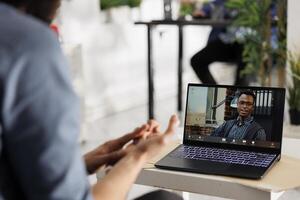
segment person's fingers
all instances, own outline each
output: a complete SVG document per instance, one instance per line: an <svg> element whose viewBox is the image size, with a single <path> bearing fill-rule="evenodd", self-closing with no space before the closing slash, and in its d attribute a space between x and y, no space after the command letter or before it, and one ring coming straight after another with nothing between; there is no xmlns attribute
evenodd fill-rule
<svg viewBox="0 0 300 200"><path fill-rule="evenodd" d="M91 158L89 157L93 158L98 156L102 156L112 152L117 151L123 148L129 141L133 140L141 135L148 129L148 125L144 125L142 126L137 128L132 132L125 135L119 138L106 142L95 149L91 151L86 154L86 157ZM99 157L99 162L102 162L100 161L106 157Z"/></svg>
<svg viewBox="0 0 300 200"><path fill-rule="evenodd" d="M157 135L161 134L160 129L160 124L155 120L152 119L147 122L148 126L149 124L147 131L143 133L143 135L139 138L138 138L133 142L136 144L142 140L144 140L154 136Z"/></svg>
<svg viewBox="0 0 300 200"><path fill-rule="evenodd" d="M179 124L179 120L177 116L176 115L172 115L169 121L168 127L167 128L165 132L165 135L169 135L175 133L175 129Z"/></svg>
<svg viewBox="0 0 300 200"><path fill-rule="evenodd" d="M149 128L148 131L152 133L152 132L159 131L160 125L156 120L151 119L151 120L148 121Z"/></svg>
<svg viewBox="0 0 300 200"><path fill-rule="evenodd" d="M119 149L123 148L124 145L128 143L128 142L132 140L143 136L143 134L145 134L148 128L148 125L146 124L140 127L136 128L133 132L126 134L123 136L119 138L112 140L107 143L106 144L106 152L110 152L115 151Z"/></svg>
<svg viewBox="0 0 300 200"><path fill-rule="evenodd" d="M142 126L138 127L133 131L132 132L127 134L120 138L122 139L120 140L129 141L132 139L136 138L141 137L144 133L145 132L149 129L149 125L147 124L143 124Z"/></svg>
<svg viewBox="0 0 300 200"><path fill-rule="evenodd" d="M160 125L156 120L154 120L152 119L147 122L148 126L148 128L144 133L143 131L143 135L141 137L134 139L134 142L132 143L136 144L143 140L147 139L153 136L160 134L160 129L159 131Z"/></svg>
<svg viewBox="0 0 300 200"><path fill-rule="evenodd" d="M156 127L155 127L153 132L156 134L161 134L160 127L160 126Z"/></svg>
<svg viewBox="0 0 300 200"><path fill-rule="evenodd" d="M151 152L160 151L158 150L168 142L169 135L170 136L175 133L175 128L179 125L179 121L177 116L176 115L172 115L170 118L168 126L164 134L160 135L153 136L151 137L142 144L138 146L140 146L140 150L146 152L150 151Z"/></svg>
<svg viewBox="0 0 300 200"><path fill-rule="evenodd" d="M175 128L178 126L179 122L179 121L176 115L174 115L170 118L168 126L165 132L166 136L174 133L175 132ZM156 137L163 134L159 129L159 126L156 126L152 131L152 133L147 136L147 139L149 139L153 137Z"/></svg>

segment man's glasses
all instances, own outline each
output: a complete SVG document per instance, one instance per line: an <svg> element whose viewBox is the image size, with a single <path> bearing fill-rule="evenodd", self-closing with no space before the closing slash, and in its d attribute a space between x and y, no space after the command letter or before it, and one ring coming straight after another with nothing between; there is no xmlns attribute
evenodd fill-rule
<svg viewBox="0 0 300 200"><path fill-rule="evenodd" d="M254 103L253 102L239 101L238 104L242 106L246 106L249 107L254 105Z"/></svg>

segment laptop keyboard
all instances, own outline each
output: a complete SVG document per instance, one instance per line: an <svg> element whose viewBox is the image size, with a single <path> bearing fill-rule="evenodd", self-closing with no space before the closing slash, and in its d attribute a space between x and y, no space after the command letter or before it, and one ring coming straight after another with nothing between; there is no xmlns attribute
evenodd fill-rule
<svg viewBox="0 0 300 200"><path fill-rule="evenodd" d="M204 147L192 146L185 146L183 145L171 153L170 156L178 158L183 158L197 160L207 160L216 162L227 163L246 165L260 167L265 167L269 166L269 165L276 156L275 154L271 154L251 152L234 150Z"/></svg>

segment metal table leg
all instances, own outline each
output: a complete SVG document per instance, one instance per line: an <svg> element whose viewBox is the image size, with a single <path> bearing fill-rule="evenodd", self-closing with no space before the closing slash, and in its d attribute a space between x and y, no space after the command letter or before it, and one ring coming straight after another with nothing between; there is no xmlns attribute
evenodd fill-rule
<svg viewBox="0 0 300 200"><path fill-rule="evenodd" d="M183 64L183 26L179 25L178 26L179 47L178 50L178 93L177 100L178 98L177 107L178 111L181 112L182 110L182 84Z"/></svg>
<svg viewBox="0 0 300 200"><path fill-rule="evenodd" d="M148 59L147 67L148 73L148 115L149 119L154 119L154 91L153 74L152 49L152 26L149 24L147 24L147 41L148 49L147 53Z"/></svg>

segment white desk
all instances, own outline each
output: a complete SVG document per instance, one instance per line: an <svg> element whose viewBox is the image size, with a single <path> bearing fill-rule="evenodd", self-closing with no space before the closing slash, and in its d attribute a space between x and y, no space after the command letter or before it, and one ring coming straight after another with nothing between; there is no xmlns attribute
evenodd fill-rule
<svg viewBox="0 0 300 200"><path fill-rule="evenodd" d="M221 176L197 174L196 173L180 172L168 170L163 170L155 168L153 164L179 144L174 143L167 148L159 155L146 165L140 174L136 181L136 184L159 187L160 188L165 188L173 190L183 191L220 197L234 199L248 200L271 199L281 194L285 191L296 189L300 187L300 160L283 155L280 162L276 164L266 176L261 180L251 180ZM287 148L290 146L289 144L295 141L284 138L283 146ZM98 178L104 175L99 173Z"/></svg>

